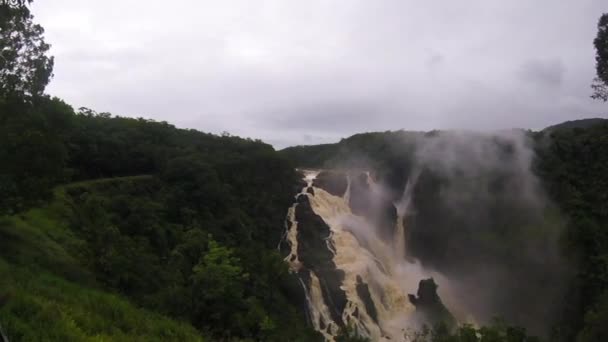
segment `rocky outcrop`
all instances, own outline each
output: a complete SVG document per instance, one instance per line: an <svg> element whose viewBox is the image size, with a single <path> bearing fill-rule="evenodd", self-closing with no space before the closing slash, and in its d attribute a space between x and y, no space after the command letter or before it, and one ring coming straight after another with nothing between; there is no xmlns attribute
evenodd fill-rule
<svg viewBox="0 0 608 342"><path fill-rule="evenodd" d="M308 185L304 179L304 174L302 171L298 171L299 176L297 180L294 184L293 193L296 194L300 192L301 192L302 189Z"/></svg>
<svg viewBox="0 0 608 342"><path fill-rule="evenodd" d="M417 295L409 294L408 296L410 301L416 308L416 314L421 321L431 326L435 326L439 324L444 324L451 329L456 325L456 320L442 302L437 292L438 285L435 282L433 278L420 280Z"/></svg>
<svg viewBox="0 0 608 342"><path fill-rule="evenodd" d="M286 230L278 245L278 251L282 258L286 258L290 253L291 251L291 247L289 243L286 238L288 228L289 229L291 229L292 223L292 221L287 217L284 224L285 224Z"/></svg>
<svg viewBox="0 0 608 342"><path fill-rule="evenodd" d="M334 171L321 171L316 177L313 182L313 186L320 188L335 196L342 197L345 193L347 188L348 182L346 174L344 172Z"/></svg>
<svg viewBox="0 0 608 342"><path fill-rule="evenodd" d="M356 279L357 281L356 289L359 297L364 304L366 311L375 323L378 324L378 317L376 308L373 301L369 290L369 286L363 282L362 278L358 275Z"/></svg>

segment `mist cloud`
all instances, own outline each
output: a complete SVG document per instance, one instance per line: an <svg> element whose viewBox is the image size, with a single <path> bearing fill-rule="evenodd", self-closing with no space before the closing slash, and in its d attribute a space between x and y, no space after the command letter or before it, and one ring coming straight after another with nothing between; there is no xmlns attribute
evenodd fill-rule
<svg viewBox="0 0 608 342"><path fill-rule="evenodd" d="M437 132L418 137L415 142L414 168L422 171L413 196L414 213L410 223L411 234L410 251L421 260L426 267L436 268L447 276L450 295L459 298L461 305L457 310L468 313L479 323L489 323L493 317L503 317L508 322L526 327L536 334L544 335L564 306L565 291L571 278L572 266L561 257L558 241L563 231L563 223L556 208L549 200L532 169L535 156L531 139L523 130L506 130L491 133L455 132Z"/></svg>

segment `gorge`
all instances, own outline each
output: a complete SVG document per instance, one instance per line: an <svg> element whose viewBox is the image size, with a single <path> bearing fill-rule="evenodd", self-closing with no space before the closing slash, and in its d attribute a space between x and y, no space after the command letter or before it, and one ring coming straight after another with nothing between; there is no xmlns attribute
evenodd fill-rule
<svg viewBox="0 0 608 342"><path fill-rule="evenodd" d="M293 273L297 274L305 291L310 323L330 341L346 326L373 341L409 341L408 337L424 325L432 327L440 323L452 327L455 323L488 324L497 316L521 325L544 337L566 287L557 279L568 280L568 266L559 256L557 238L562 228L554 207L545 195L532 171L534 156L529 138L519 132L501 132L494 134L443 132L432 134L401 132L398 141L390 144L400 155L404 167L388 166L372 166L373 155L364 155L365 149L358 149L356 153L337 153L342 160L325 163L331 168L301 169L302 183L294 204L288 211L285 236L280 248ZM432 299L430 307L424 307L425 300L416 299L415 292Z"/></svg>

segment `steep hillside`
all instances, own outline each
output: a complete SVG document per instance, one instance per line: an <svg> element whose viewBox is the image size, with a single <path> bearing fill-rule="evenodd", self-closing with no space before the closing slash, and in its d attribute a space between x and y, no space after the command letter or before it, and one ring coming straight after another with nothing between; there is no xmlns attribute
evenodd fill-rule
<svg viewBox="0 0 608 342"><path fill-rule="evenodd" d="M289 272L276 248L284 232L285 211L292 203L297 176L293 166L265 143L228 136L216 136L148 120L113 117L84 110L77 114L67 105L57 99L39 98L37 103L0 103L0 159L0 187L4 195L0 201L1 222L0 257L6 271L16 276L0 292L4 304L0 318L9 336L26 336L27 326L36 320L37 311L24 308L19 298L26 296L18 284L27 281L40 302L50 301L79 316L104 315L86 304L70 308L78 296L95 295L126 310L142 307L133 315L149 316L149 321L174 319L186 322L211 339L280 341L289 340L316 341L320 336L307 326L301 286ZM88 336L89 332L77 321L77 326L66 326L65 334ZM183 322L184 327L183 339L197 334ZM41 328L37 333L42 339L57 339ZM104 327L110 335L114 318L108 317ZM73 292L74 299L58 296L61 291ZM57 286L44 293L45 284L56 281ZM12 310L24 310L21 315L11 314ZM127 320L125 330L132 329ZM67 314L66 320L77 319Z"/></svg>
<svg viewBox="0 0 608 342"><path fill-rule="evenodd" d="M558 130L570 129L577 128L588 128L608 122L608 119L600 118L587 118L589 119L584 119L568 121L555 125L550 126L543 129L543 132L550 132Z"/></svg>
<svg viewBox="0 0 608 342"><path fill-rule="evenodd" d="M80 260L74 249L82 248L85 242L70 229L68 220L72 215L73 203L67 199L64 187L56 190L54 200L47 205L15 215L0 217L0 322L11 341L32 341L49 340L74 341L113 340L146 341L203 341L202 334L189 324L137 307L124 296L113 293L96 280L95 275Z"/></svg>

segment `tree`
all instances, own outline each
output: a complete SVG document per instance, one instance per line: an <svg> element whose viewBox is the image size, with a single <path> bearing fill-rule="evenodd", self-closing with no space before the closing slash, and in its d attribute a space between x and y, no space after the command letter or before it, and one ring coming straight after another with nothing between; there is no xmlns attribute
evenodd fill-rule
<svg viewBox="0 0 608 342"><path fill-rule="evenodd" d="M596 50L596 72L597 76L591 86L594 92L592 98L604 101L608 101L608 13L604 13L600 18L598 24L598 32L594 41L594 45Z"/></svg>
<svg viewBox="0 0 608 342"><path fill-rule="evenodd" d="M51 79L54 60L52 56L46 56L50 46L43 40L44 29L40 25L33 23L33 16L26 5L32 0L13 0L0 2L0 96L34 97L41 95Z"/></svg>
<svg viewBox="0 0 608 342"><path fill-rule="evenodd" d="M592 310L589 310L585 315L585 327L579 334L577 338L577 342L606 341L608 338L608 326L604 323L608 321L608 292L604 293L599 299Z"/></svg>
<svg viewBox="0 0 608 342"><path fill-rule="evenodd" d="M30 103L24 103L19 99L11 98L16 101L5 101L0 97L0 195L0 213L8 213L21 211L40 201L50 197L52 187L64 179L66 175L65 165L68 156L64 140L65 133L70 129L73 112L72 108L57 98L40 97Z"/></svg>
<svg viewBox="0 0 608 342"><path fill-rule="evenodd" d="M240 312L244 312L246 307L244 299L244 283L248 276L243 271L238 258L234 257L232 250L222 246L214 240L210 240L208 244L208 252L202 256L199 264L193 268L192 285L193 312L197 326L202 327L206 325L211 326L216 331L224 334L241 323L238 317Z"/></svg>

